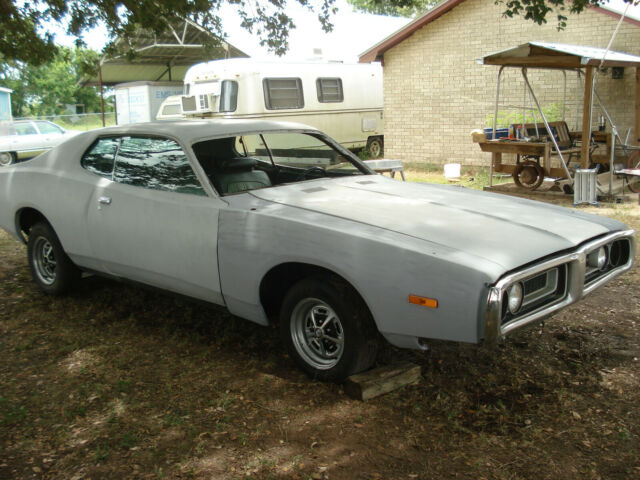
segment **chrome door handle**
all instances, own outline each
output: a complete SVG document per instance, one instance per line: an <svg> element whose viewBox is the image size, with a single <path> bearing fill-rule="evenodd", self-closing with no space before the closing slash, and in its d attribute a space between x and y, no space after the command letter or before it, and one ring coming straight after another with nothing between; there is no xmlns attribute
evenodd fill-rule
<svg viewBox="0 0 640 480"><path fill-rule="evenodd" d="M102 196L100 197L99 197L98 201L100 204L109 205L111 204L112 200L110 197Z"/></svg>

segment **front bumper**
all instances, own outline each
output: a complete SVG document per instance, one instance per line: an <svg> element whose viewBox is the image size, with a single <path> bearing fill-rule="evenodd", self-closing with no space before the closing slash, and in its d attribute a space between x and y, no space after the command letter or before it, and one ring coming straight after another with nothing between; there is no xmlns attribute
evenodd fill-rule
<svg viewBox="0 0 640 480"><path fill-rule="evenodd" d="M574 251L560 255L507 275L489 288L488 301L485 317L484 332L484 343L495 343L506 335L524 326L543 319L580 299L632 267L635 255L635 239L633 230L612 233L588 242L582 245ZM567 268L566 286L563 296L533 311L503 322L505 292L513 283L527 279L554 268L564 266ZM610 245L618 240L627 240L629 244L628 260L593 280L584 283L587 276L587 254L594 251L603 246Z"/></svg>

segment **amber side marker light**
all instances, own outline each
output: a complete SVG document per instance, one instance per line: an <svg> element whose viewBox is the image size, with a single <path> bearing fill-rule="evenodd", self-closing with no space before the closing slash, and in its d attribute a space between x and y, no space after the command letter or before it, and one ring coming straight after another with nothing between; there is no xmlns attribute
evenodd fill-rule
<svg viewBox="0 0 640 480"><path fill-rule="evenodd" d="M409 303L410 303L431 308L438 308L438 301L435 299L413 295L409 295Z"/></svg>

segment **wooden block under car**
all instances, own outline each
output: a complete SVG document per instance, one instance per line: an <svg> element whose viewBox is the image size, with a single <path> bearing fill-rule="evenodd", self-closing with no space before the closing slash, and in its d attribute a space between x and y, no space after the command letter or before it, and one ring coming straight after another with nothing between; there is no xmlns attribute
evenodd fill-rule
<svg viewBox="0 0 640 480"><path fill-rule="evenodd" d="M404 386L420 380L421 376L421 366L408 362L389 365L351 376L344 382L344 391L351 397L356 399L365 401L400 388Z"/></svg>

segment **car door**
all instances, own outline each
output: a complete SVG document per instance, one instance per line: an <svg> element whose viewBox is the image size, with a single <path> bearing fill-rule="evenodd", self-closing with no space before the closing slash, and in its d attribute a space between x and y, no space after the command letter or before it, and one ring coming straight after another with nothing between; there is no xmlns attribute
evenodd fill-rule
<svg viewBox="0 0 640 480"><path fill-rule="evenodd" d="M218 271L217 252L218 222L219 212L226 204L219 199L207 196L184 152L177 142L168 138L143 136L101 138L83 159L83 164L87 170L93 152L101 148L115 156L115 165L110 173L109 155L98 153L94 156L102 159L102 165L97 165L98 174L105 177L98 182L88 208L88 233L93 254L107 273L216 303L223 304Z"/></svg>
<svg viewBox="0 0 640 480"><path fill-rule="evenodd" d="M56 125L52 123L45 121L34 121L35 124L40 133L39 137L39 141L40 145L43 149L48 149L52 148L62 141L64 130Z"/></svg>
<svg viewBox="0 0 640 480"><path fill-rule="evenodd" d="M11 139L11 149L17 152L19 158L29 158L44 151L40 141L40 136L34 124L30 121L19 121L12 125L14 134Z"/></svg>

